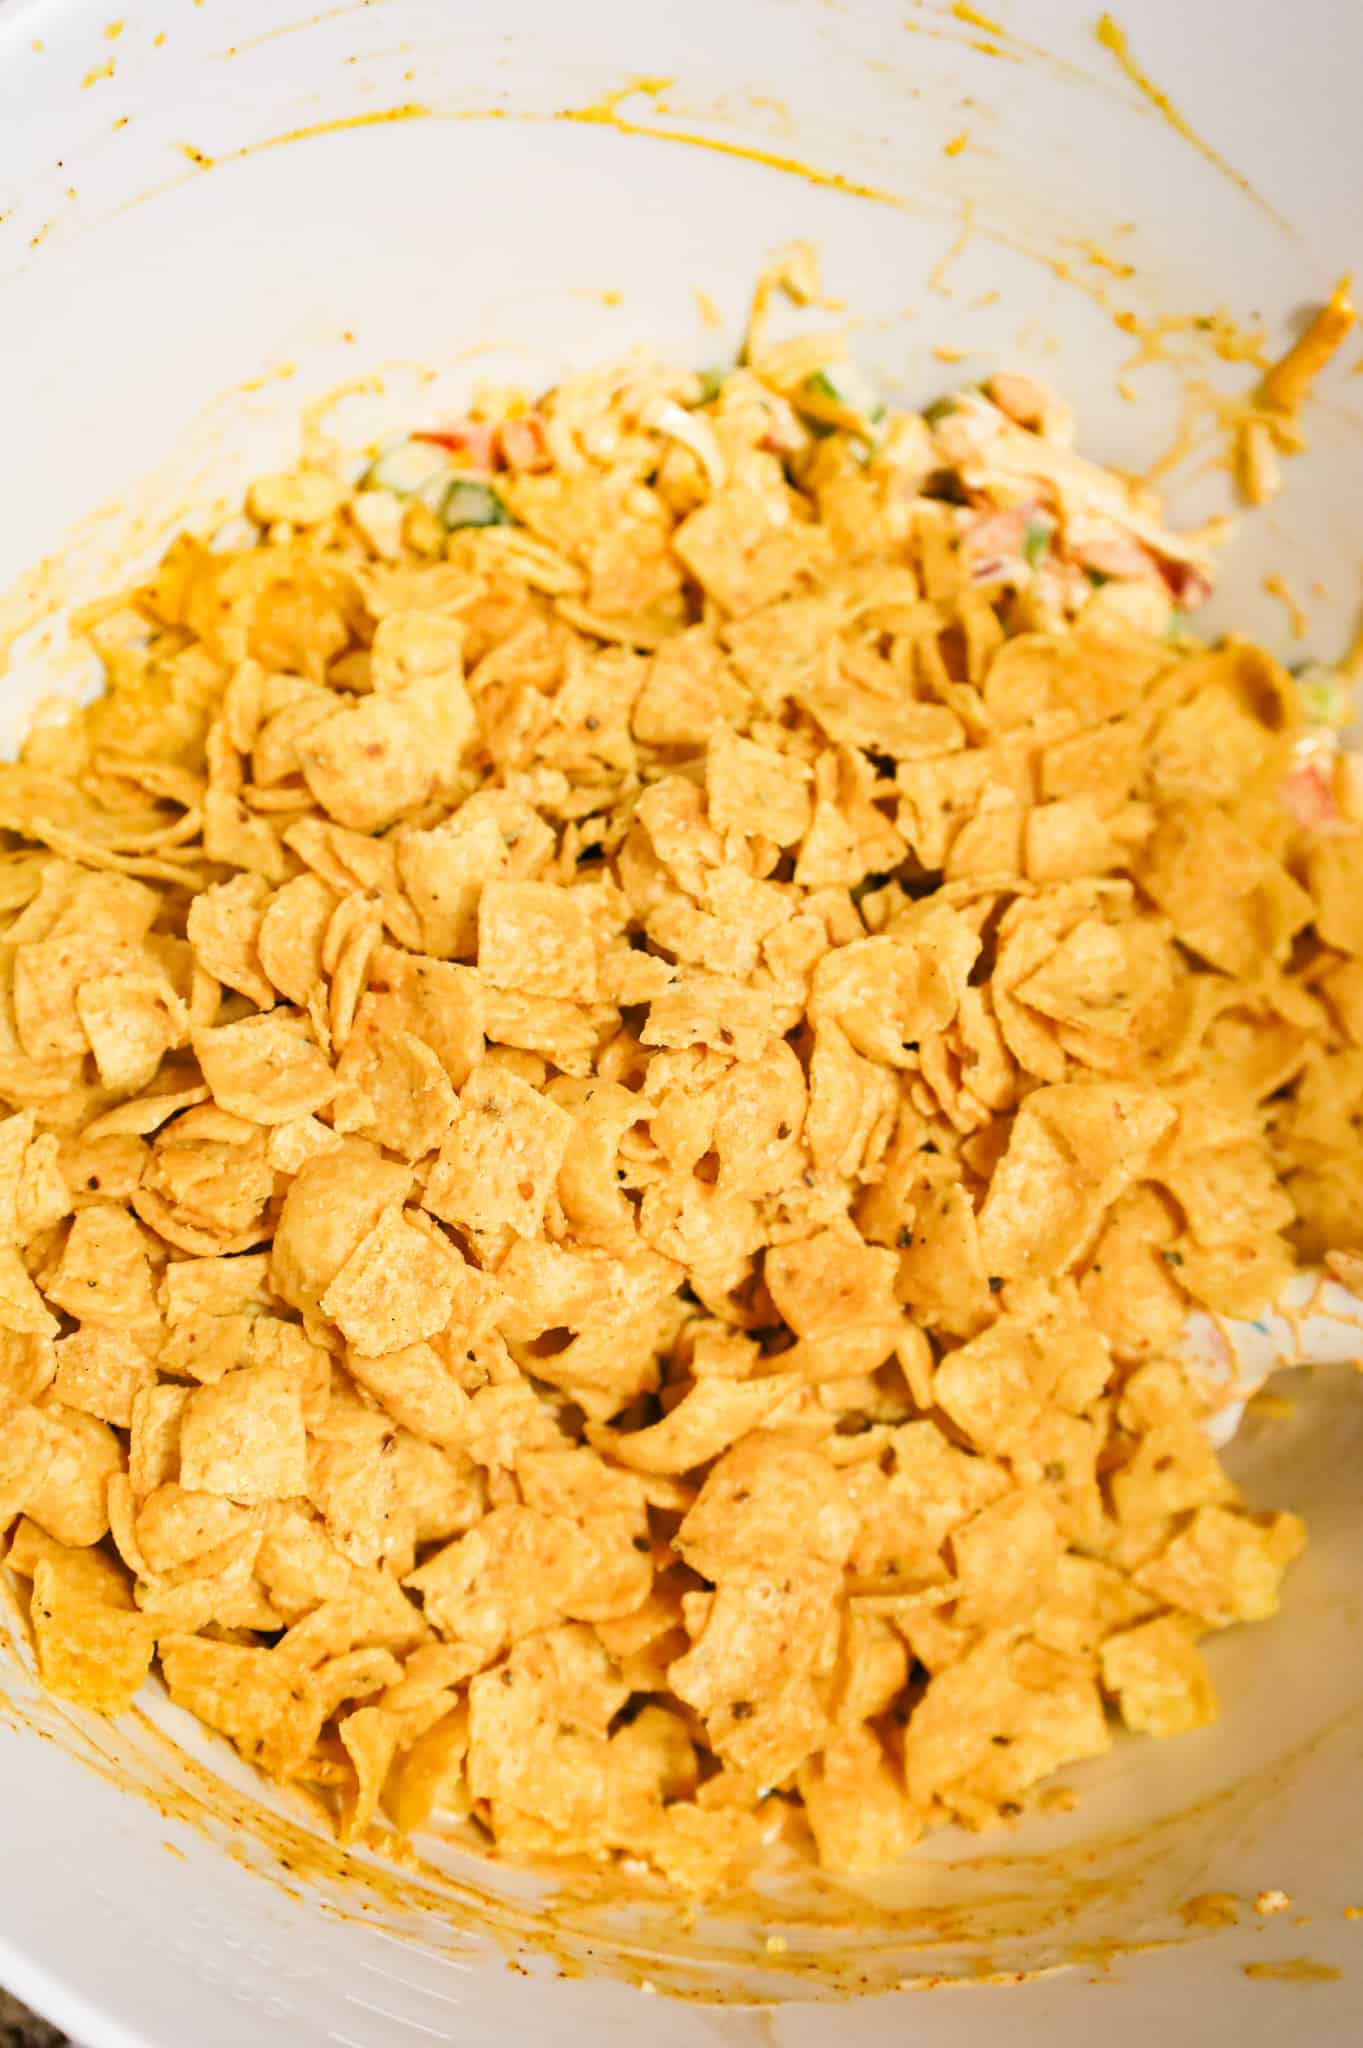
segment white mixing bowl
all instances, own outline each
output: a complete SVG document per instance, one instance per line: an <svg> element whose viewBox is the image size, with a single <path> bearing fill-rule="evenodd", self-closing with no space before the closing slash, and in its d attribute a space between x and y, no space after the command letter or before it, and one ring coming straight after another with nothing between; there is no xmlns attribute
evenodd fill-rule
<svg viewBox="0 0 1363 2048"><path fill-rule="evenodd" d="M532 383L645 338L699 363L724 354L763 254L795 234L820 242L829 283L860 317L860 359L897 392L919 400L1001 361L1036 368L1078 402L1090 452L1137 468L1172 434L1188 369L1243 387L1249 370L1217 360L1206 315L1262 316L1275 346L1355 257L1363 173L1363 7L1340 0L1142 0L1125 22L1133 56L1196 129L1182 132L1097 38L1092 0L684 0L369 0L302 18L309 0L141 0L116 33L112 0L0 0L0 401L7 509L0 523L0 641L29 623L0 694L0 742L11 745L38 696L86 681L53 620L151 550L171 526L289 453L302 404L346 379L386 371L337 416L347 438L436 407L499 367ZM1314 1536L1278 1621L1211 1646L1225 1713L1219 1728L1166 1745L1133 1739L1072 1774L1079 1808L1000 1837L938 1836L894 1887L878 1886L855 1927L778 1901L768 1923L678 1925L578 1901L543 1908L533 1887L439 1852L403 1871L343 1857L163 1703L113 1729L39 1697L20 1657L0 1653L0 1977L92 2048L610 2041L814 2044L833 2026L852 2048L900 2040L1135 2044L1160 2026L1199 2043L1267 2044L1287 2027L1336 2044L1363 2034L1363 1846L1363 1400L1353 1374L1304 1375L1292 1420L1251 1422L1232 1455L1251 1499L1303 1508ZM1353 622L1363 530L1363 383L1348 381L1357 343L1312 405L1311 441L1273 510L1249 521L1215 611L1289 650L1285 611L1259 587L1271 567L1311 606L1305 652L1329 656ZM1191 1894L1278 1887L1294 1908L1210 1935L1178 1911ZM1182 359L1117 373L1140 347L1113 316L1135 313ZM894 1986L1049 1971L1070 1972L968 1997ZM1295 1958L1321 1970L1249 1978L1241 1966ZM1206 470L1187 502L1216 502L1226 479ZM706 328L695 287L723 308L727 332Z"/></svg>

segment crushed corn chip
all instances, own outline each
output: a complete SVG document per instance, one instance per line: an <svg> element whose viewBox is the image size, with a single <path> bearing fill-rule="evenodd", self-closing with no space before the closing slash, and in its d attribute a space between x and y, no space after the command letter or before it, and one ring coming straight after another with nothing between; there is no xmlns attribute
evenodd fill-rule
<svg viewBox="0 0 1363 2048"><path fill-rule="evenodd" d="M458 432L410 444L446 515L403 495L400 450L355 486L315 463L261 479L247 497L258 540L212 550L185 536L130 601L135 637L91 626L105 697L0 769L0 1520L47 1686L103 1713L127 1707L156 1657L171 1696L273 1777L307 1784L348 1843L439 1824L517 1854L641 1858L685 1893L724 1891L760 1858L772 1792L831 1872L873 1875L949 1819L979 1829L1018 1809L1043 1777L1108 1747L1108 1702L1128 1727L1169 1736L1215 1717L1201 1635L1273 1614L1303 1525L1241 1503L1204 1431L1208 1401L1176 1362L1189 1312L1259 1315L1302 1257L1363 1271L1363 826L1293 680L1247 643L1199 644L1173 614L1211 587L1206 548L1163 529L1148 495L1075 456L1065 407L1008 376L919 419L843 396L840 341L772 337L777 296L819 297L812 250L796 244L761 279L744 363L710 387L641 356L569 377L535 406L494 394Z"/></svg>

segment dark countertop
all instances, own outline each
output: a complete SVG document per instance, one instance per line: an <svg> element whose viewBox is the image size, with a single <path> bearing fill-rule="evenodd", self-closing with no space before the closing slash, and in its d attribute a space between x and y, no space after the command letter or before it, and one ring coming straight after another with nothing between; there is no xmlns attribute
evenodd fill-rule
<svg viewBox="0 0 1363 2048"><path fill-rule="evenodd" d="M67 2039L42 2020L30 2013L4 1990L0 1988L0 2048L60 2048Z"/></svg>

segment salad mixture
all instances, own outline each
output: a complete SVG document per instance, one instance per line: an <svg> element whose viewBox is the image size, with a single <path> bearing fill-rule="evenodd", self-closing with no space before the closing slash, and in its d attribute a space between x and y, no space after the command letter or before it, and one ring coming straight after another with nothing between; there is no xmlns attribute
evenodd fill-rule
<svg viewBox="0 0 1363 2048"><path fill-rule="evenodd" d="M1363 807L1337 732L1351 714L1344 669L1294 678L1247 641L1198 637L1216 536L1171 532L1153 495L1079 455L1068 408L1032 378L1003 373L917 413L884 410L829 333L772 338L777 301L818 297L810 251L795 247L761 280L740 362L705 376L632 355L531 398L505 389L368 457L361 475L311 465L258 480L231 532L177 539L152 577L86 614L105 694L0 769L0 1532L48 1688L115 1714L149 1678L355 1841L436 1825L517 1855L625 1862L697 1894L723 1891L783 1837L838 1874L882 1870L943 1824L989 1827L1126 1728L1172 1737L1216 1716L1206 1638L1272 1616L1304 1525L1281 1505L1241 1499L1208 1436L1217 1397L1184 1350L1189 1318L1256 1319L1323 1259L1351 1278L1363 1249Z"/></svg>

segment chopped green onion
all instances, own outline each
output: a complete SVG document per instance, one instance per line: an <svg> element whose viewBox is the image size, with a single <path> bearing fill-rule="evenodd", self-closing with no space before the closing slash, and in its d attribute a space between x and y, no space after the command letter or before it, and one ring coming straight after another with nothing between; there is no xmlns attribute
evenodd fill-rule
<svg viewBox="0 0 1363 2048"><path fill-rule="evenodd" d="M934 401L924 409L922 416L927 425L935 426L957 410L957 398L953 395L946 395Z"/></svg>
<svg viewBox="0 0 1363 2048"><path fill-rule="evenodd" d="M1050 543L1050 528L1040 520L1030 519L1026 522L1023 546L1023 555L1029 567L1035 568L1048 550Z"/></svg>
<svg viewBox="0 0 1363 2048"><path fill-rule="evenodd" d="M836 403L844 403L844 395L825 369L817 369L806 378L805 387L810 393Z"/></svg>
<svg viewBox="0 0 1363 2048"><path fill-rule="evenodd" d="M1309 664L1294 677L1304 716L1309 724L1338 730L1350 725L1354 715L1352 695L1346 682L1335 670L1320 664Z"/></svg>
<svg viewBox="0 0 1363 2048"><path fill-rule="evenodd" d="M701 393L700 403L704 404L709 403L718 397L726 380L731 373L730 367L715 365L701 370L699 374Z"/></svg>
<svg viewBox="0 0 1363 2048"><path fill-rule="evenodd" d="M473 480L459 479L450 485L440 508L440 516L447 528L487 527L512 523L510 513L496 491L487 484Z"/></svg>
<svg viewBox="0 0 1363 2048"><path fill-rule="evenodd" d="M1090 585L1095 589L1103 588L1111 579L1106 573L1086 566L1084 570L1085 576Z"/></svg>
<svg viewBox="0 0 1363 2048"><path fill-rule="evenodd" d="M1176 604L1171 606L1164 637L1169 644L1179 644L1187 636L1188 622L1188 613Z"/></svg>
<svg viewBox="0 0 1363 2048"><path fill-rule="evenodd" d="M361 480L361 488L384 488L400 497L419 496L430 504L430 493L437 490L437 505L450 473L451 464L447 453L434 445L411 440L404 440L380 452Z"/></svg>

